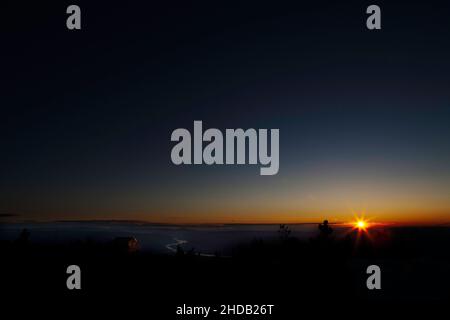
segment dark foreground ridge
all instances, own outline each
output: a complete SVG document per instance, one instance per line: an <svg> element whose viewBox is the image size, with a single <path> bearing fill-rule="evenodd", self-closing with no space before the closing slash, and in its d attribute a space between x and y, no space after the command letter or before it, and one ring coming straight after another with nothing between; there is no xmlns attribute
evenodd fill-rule
<svg viewBox="0 0 450 320"><path fill-rule="evenodd" d="M179 247L175 254L159 254L140 252L135 246L138 239L122 237L108 244L101 244L90 241L82 241L70 244L34 245L29 234L25 229L14 242L3 241L0 246L2 261L2 290L7 293L3 301L25 305L31 302L69 303L76 301L78 307L95 302L96 306L118 302L122 306L136 305L151 308L153 314L161 315L158 319L175 318L175 308L182 304L201 305L240 304L274 304L275 316L299 314L299 310L313 310L319 306L377 305L377 311L384 307L417 304L443 305L449 298L450 277L448 273L450 269L450 233L448 227L419 228L382 228L371 230L369 234L352 231L342 238L334 238L331 227L321 225L319 235L303 241L291 236L289 226L281 225L273 240L256 240L233 247L232 256L220 256L206 257ZM82 290L68 290L66 286L66 267L73 264L79 265L82 271ZM382 290L368 290L366 286L366 268L374 264L380 266L382 273Z"/></svg>

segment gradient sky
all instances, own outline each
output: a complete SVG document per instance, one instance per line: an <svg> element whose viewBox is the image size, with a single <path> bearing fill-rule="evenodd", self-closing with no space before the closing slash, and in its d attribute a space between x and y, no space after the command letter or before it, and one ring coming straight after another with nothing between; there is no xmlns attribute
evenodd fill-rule
<svg viewBox="0 0 450 320"><path fill-rule="evenodd" d="M2 23L2 74L5 81L0 99L2 114L0 121L0 214L17 214L20 220L127 219L175 223L196 222L310 222L327 218L333 221L346 221L363 211L375 221L413 223L417 222L446 223L450 221L450 23L450 6L432 1L376 1L382 9L382 31L367 31L365 9L372 1L318 1L314 4L269 2L175 1L164 4L121 4L78 2L82 10L82 31L70 32L65 27L65 9L71 2L56 4L5 4L9 16ZM259 166L175 166L170 162L171 132L180 126L192 130L194 120L202 120L205 128L280 128L280 172L274 176L259 176Z"/></svg>

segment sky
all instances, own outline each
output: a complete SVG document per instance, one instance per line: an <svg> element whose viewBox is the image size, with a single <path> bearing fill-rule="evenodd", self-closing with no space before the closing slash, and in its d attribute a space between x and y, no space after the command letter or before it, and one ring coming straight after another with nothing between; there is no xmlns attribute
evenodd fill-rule
<svg viewBox="0 0 450 320"><path fill-rule="evenodd" d="M382 30L367 31L365 9L372 3L363 1L316 1L312 3L213 1L173 1L161 3L141 3L77 2L82 12L82 30L68 31L65 26L67 1L52 4L45 1L28 5L9 2L2 4L9 15L1 21L3 89L0 98L0 216L22 220L74 220L117 219L172 223L285 223L348 220L363 213L375 221L407 223L450 223L450 74L449 5L435 1L376 1L382 12ZM175 166L170 159L172 130L185 127L192 132L194 120L202 120L204 128L280 128L280 170L275 176L259 176L259 165L229 166Z"/></svg>

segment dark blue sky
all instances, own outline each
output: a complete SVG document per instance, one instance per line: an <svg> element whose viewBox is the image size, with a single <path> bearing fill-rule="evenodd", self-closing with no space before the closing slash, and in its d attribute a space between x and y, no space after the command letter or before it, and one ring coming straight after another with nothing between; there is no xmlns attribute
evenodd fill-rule
<svg viewBox="0 0 450 320"><path fill-rule="evenodd" d="M22 219L137 219L172 222L315 221L325 216L340 220L362 210L381 220L425 220L442 221L450 218L450 161L450 73L449 6L443 2L377 1L382 10L382 31L368 31L365 26L365 8L372 2L356 1L318 1L314 4L271 2L175 1L163 4L121 4L78 2L82 10L82 31L67 31L65 24L67 3L4 4L9 17L2 21L3 92L1 98L0 140L2 153L0 161L0 212L20 214ZM280 172L275 177L259 176L259 166L174 166L170 160L170 133L179 126L192 130L193 120L203 120L204 127L231 128L280 128Z"/></svg>

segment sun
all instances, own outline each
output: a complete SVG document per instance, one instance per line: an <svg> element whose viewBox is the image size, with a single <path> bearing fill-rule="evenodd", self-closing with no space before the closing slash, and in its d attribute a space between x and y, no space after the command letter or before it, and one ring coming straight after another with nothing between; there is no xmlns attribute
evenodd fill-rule
<svg viewBox="0 0 450 320"><path fill-rule="evenodd" d="M356 227L360 229L365 229L367 227L367 223L365 221L361 220L360 220L356 222Z"/></svg>
<svg viewBox="0 0 450 320"><path fill-rule="evenodd" d="M369 234L369 230L379 224L379 223L372 222L373 217L367 217L364 209L362 212L356 212L352 210L353 215L354 219L345 224L350 228L350 232L352 231L356 231L360 235L363 233L367 235Z"/></svg>
<svg viewBox="0 0 450 320"><path fill-rule="evenodd" d="M355 223L354 221L354 227L359 230L361 231L365 231L367 230L369 226L368 222L362 219L358 219Z"/></svg>

